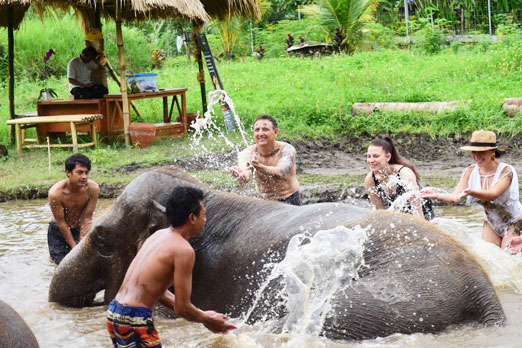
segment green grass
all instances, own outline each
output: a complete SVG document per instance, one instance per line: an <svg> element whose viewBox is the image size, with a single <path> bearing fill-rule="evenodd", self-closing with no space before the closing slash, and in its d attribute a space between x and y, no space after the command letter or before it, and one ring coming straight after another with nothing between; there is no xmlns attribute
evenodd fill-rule
<svg viewBox="0 0 522 348"><path fill-rule="evenodd" d="M489 45L487 49L462 47L457 54L448 49L437 55L427 56L416 50L384 50L360 52L353 56L337 55L317 59L284 57L263 59L245 58L230 62L218 61L217 66L226 91L233 100L237 111L247 129L259 114L270 114L278 120L280 127L280 136L291 140L306 137L323 137L334 139L341 133L366 134L425 133L442 136L456 133L469 132L481 128L494 130L498 133L518 134L522 129L522 117L508 118L501 109L504 97L522 97L522 42L508 40ZM61 98L68 98L65 63L83 48L83 36L79 25L71 16L62 20L48 23L43 27L39 20L29 19L15 35L16 70L15 103L17 112L35 111L38 93L45 83L39 77L43 69L41 60L48 49L53 48L58 55L51 57L51 77L44 79L47 86L55 89ZM170 163L173 158L191 155L199 151L191 146L190 139L175 139L161 142L149 148L126 148L121 144L103 145L97 150L87 149L83 151L93 160L93 180L125 184L133 176L113 170L136 161L144 167ZM48 172L46 150L24 151L22 155L16 154L16 149L10 145L10 159L0 162L0 188L12 189L21 185L47 185L63 178L63 160L72 153L66 150L52 149L52 171ZM472 103L454 112L436 115L391 112L360 116L351 116L351 105L356 102L408 102L461 100L472 99ZM197 66L193 60L189 64L185 56L167 59L162 69L158 71L158 88L187 87L187 112L202 111L199 85L196 78ZM132 72L150 71L150 45L136 28L125 28L124 35L128 66ZM8 144L9 131L5 123L8 117L6 78L0 80L0 144ZM146 121L152 122L161 120L162 108L160 100L137 101ZM104 26L106 47L111 61L116 62L113 25ZM232 183L229 177L211 172L198 174L206 181L227 185ZM299 180L344 183L349 183L350 178L322 178L303 175ZM209 151L223 149L223 142L205 139L205 145ZM5 30L0 30L0 44L6 46ZM109 80L109 91L118 92L116 84ZM217 111L217 124L223 125L221 113ZM211 88L210 78L206 75L207 91ZM239 144L239 135L232 134L233 141Z"/></svg>
<svg viewBox="0 0 522 348"><path fill-rule="evenodd" d="M363 182L365 175L352 175L348 176L344 175L334 175L312 174L299 174L298 177L300 183L311 184L317 183L326 184L342 185L348 188L352 187L354 182Z"/></svg>
<svg viewBox="0 0 522 348"><path fill-rule="evenodd" d="M289 138L308 137L332 137L341 132L361 133L394 132L426 132L432 134L447 134L465 132L480 128L494 129L499 132L518 133L522 125L521 118L508 119L501 108L503 97L522 97L522 73L521 69L522 43L502 44L491 45L487 52L476 49L459 50L457 55L448 50L438 55L426 56L417 51L386 50L358 53L353 56L338 55L316 59L286 57L257 60L248 58L235 61L218 63L219 72L226 90L235 103L236 109L244 123L249 127L257 115L265 113L273 116L280 122L282 135ZM408 102L462 100L473 99L471 104L455 112L442 115L431 115L400 113L385 113L362 117L351 117L351 105L356 102ZM159 88L178 87L188 87L187 112L201 111L200 89L196 79L197 65L193 62L189 64L186 57L169 58L163 69L159 70L158 83ZM34 111L36 99L44 83L30 78L31 74L20 71L15 88L16 100L16 110L20 112ZM7 89L3 84L0 88L0 143L7 143L8 133L5 124L7 117ZM146 100L137 103L144 115L145 121L159 121L162 110L160 101ZM68 98L66 77L49 78L46 83L55 89L61 98ZM126 45L130 65L141 50L139 41L132 40ZM110 80L109 89L114 92L118 90L115 83ZM211 88L210 80L207 74L207 90ZM148 51L144 48L141 55L148 55ZM115 62L115 56L108 55Z"/></svg>
<svg viewBox="0 0 522 348"><path fill-rule="evenodd" d="M137 174L133 172L128 173L120 167L138 162L141 168L170 164L177 158L193 155L195 151L192 147L191 137L186 138L166 139L155 143L154 147L142 148L133 147L127 148L120 144L113 146L101 145L98 149L86 148L81 151L91 159L92 167L90 178L97 182L104 182L112 184L126 184ZM46 149L25 150L19 156L13 148L8 160L0 161L0 190L10 190L21 186L34 187L48 186L65 177L64 170L65 159L72 154L70 150L58 149L51 149L51 168L49 172L49 163ZM209 152L220 150L227 147L221 142L204 139L202 143Z"/></svg>

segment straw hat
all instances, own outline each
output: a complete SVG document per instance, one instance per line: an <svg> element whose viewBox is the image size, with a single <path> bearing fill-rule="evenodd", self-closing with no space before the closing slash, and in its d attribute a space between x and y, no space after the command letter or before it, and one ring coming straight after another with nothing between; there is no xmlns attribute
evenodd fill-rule
<svg viewBox="0 0 522 348"><path fill-rule="evenodd" d="M472 133L470 144L468 146L464 146L460 148L461 150L474 151L484 151L496 149L498 148L496 141L496 136L494 132L490 131L479 130Z"/></svg>

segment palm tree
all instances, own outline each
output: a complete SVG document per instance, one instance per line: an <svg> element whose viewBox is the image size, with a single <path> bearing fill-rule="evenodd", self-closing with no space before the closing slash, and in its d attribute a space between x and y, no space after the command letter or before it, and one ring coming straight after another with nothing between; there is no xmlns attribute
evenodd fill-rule
<svg viewBox="0 0 522 348"><path fill-rule="evenodd" d="M372 21L378 0L317 0L314 4L303 6L300 12L316 17L329 34L331 39L335 44L339 51L343 51L349 54L355 53L362 36L362 29L368 22Z"/></svg>

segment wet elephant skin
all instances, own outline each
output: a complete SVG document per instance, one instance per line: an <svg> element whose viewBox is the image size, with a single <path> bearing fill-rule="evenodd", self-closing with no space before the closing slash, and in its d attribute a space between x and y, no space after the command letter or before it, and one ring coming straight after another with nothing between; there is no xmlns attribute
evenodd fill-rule
<svg viewBox="0 0 522 348"><path fill-rule="evenodd" d="M338 339L363 339L389 335L395 333L437 332L451 325L474 321L489 325L501 325L506 318L497 296L486 274L462 244L429 222L408 215L381 211L372 213L362 208L340 203L325 203L296 207L280 203L242 197L212 190L175 167L143 173L129 184L108 212L97 220L86 237L58 266L50 286L49 300L68 306L83 306L91 304L95 293L105 288L105 303L109 302L117 292L128 266L142 242L157 229L166 226L163 207L171 190L178 185L197 185L206 192L207 223L202 235L191 242L197 254L193 275L193 303L203 310L210 309L227 313L234 317L244 314L253 303L255 293L266 276L265 263L281 261L291 236L300 233L313 233L341 225L349 227L360 226L367 229L368 239L365 244L364 265L359 271L359 277L348 286L335 293L332 300L332 310L323 327L323 335ZM277 311L278 291L282 284L273 284L273 294L268 292L250 317L250 322L258 320L267 313L276 318L286 315L284 307Z"/></svg>
<svg viewBox="0 0 522 348"><path fill-rule="evenodd" d="M39 348L39 345L33 333L30 328L18 313L14 309L4 302L0 300L0 347L5 348Z"/></svg>

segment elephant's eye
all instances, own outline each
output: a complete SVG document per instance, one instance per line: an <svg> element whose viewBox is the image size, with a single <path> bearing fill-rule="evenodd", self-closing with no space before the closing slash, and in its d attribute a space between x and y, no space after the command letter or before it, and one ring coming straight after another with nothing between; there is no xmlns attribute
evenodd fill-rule
<svg viewBox="0 0 522 348"><path fill-rule="evenodd" d="M101 227L97 227L96 232L92 234L91 239L92 237L92 242L93 246L97 253L104 257L110 257L114 255L115 249L111 242L110 238L106 238L110 235L110 231Z"/></svg>

